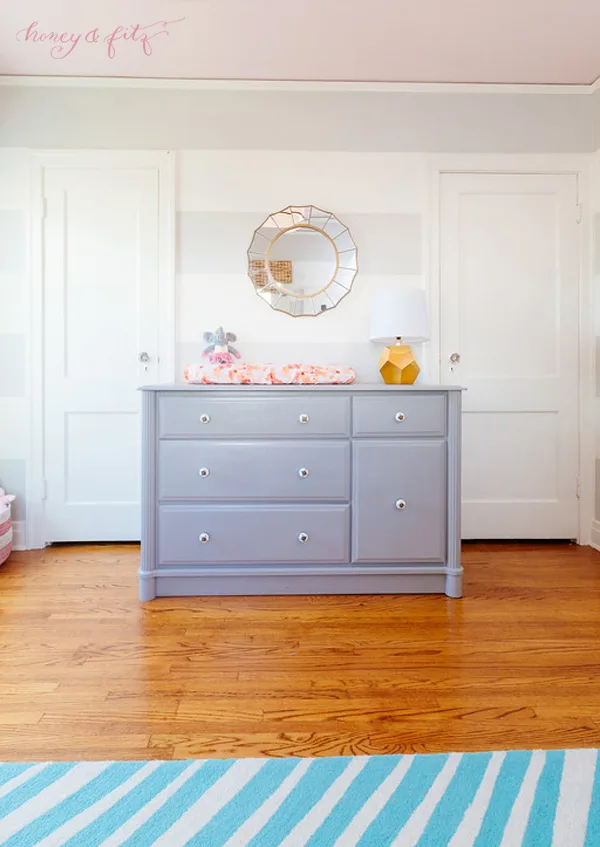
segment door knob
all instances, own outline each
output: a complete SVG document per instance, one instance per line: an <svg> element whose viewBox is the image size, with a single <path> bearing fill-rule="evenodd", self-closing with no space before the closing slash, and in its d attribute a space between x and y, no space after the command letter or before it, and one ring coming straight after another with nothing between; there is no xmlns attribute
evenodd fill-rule
<svg viewBox="0 0 600 847"><path fill-rule="evenodd" d="M139 353L138 357L138 361L143 364L145 364L149 362L150 361L150 357L148 353L144 351L144 352Z"/></svg>
<svg viewBox="0 0 600 847"><path fill-rule="evenodd" d="M454 365L459 364L460 362L460 354L455 352L450 355L450 363Z"/></svg>

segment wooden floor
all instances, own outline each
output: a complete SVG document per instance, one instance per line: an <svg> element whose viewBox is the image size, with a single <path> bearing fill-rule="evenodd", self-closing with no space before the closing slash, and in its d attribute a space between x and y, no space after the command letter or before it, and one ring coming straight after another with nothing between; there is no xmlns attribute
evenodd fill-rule
<svg viewBox="0 0 600 847"><path fill-rule="evenodd" d="M139 555L136 547L55 547L39 552L15 554L0 572L0 760L318 755L600 746L600 555L590 549L555 545L470 545L465 548L466 597L458 601L439 596L281 597L159 599L142 607L137 600L136 573Z"/></svg>

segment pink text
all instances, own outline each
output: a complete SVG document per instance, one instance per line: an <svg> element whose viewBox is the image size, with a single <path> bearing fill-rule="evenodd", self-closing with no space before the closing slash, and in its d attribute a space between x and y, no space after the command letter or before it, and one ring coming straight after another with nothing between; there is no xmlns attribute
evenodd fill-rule
<svg viewBox="0 0 600 847"><path fill-rule="evenodd" d="M129 42L139 44L146 56L152 55L153 50L151 42L156 37L162 35L169 35L169 26L181 22L184 18L168 21L161 20L145 25L139 24L118 25L112 31L105 35L96 27L87 31L74 32L40 29L39 21L34 21L28 26L18 31L15 36L18 41L38 44L50 44L50 56L55 59L63 59L72 54L76 47L80 44L95 44L102 43L106 45L108 59L114 59L116 55L116 44Z"/></svg>

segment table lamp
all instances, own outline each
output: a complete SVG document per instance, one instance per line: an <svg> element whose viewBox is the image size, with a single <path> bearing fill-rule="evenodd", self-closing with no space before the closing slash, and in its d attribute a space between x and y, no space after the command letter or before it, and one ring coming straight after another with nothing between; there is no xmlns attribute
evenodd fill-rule
<svg viewBox="0 0 600 847"><path fill-rule="evenodd" d="M379 369L384 382L388 384L413 384L421 370L408 343L428 341L429 333L426 293L422 288L397 286L397 288L379 291L375 295L372 306L370 340L385 343L394 346L387 346L379 358Z"/></svg>

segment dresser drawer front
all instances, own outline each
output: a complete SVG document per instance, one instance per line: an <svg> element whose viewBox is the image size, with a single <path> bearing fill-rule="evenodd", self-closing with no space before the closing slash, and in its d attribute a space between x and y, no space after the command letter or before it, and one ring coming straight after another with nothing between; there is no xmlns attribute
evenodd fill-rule
<svg viewBox="0 0 600 847"><path fill-rule="evenodd" d="M383 441L356 441L353 446L354 458L353 561L362 563L417 562L441 562L445 560L446 544L446 443L442 441Z"/></svg>
<svg viewBox="0 0 600 847"><path fill-rule="evenodd" d="M159 398L159 437L233 437L278 436L293 437L336 436L341 437L349 435L350 401L349 397L300 396L278 397L256 397L249 394L245 397L225 398L211 396L167 395Z"/></svg>
<svg viewBox="0 0 600 847"><path fill-rule="evenodd" d="M161 565L174 565L197 564L204 565L297 563L301 564L342 563L349 561L349 507L325 505L317 506L191 506L163 506L159 508L158 543L159 561Z"/></svg>
<svg viewBox="0 0 600 847"><path fill-rule="evenodd" d="M158 487L160 500L189 500L204 501L227 500L317 500L348 501L350 497L350 443L341 441L254 441L162 440L159 445Z"/></svg>
<svg viewBox="0 0 600 847"><path fill-rule="evenodd" d="M353 397L353 434L359 436L363 435L372 436L413 436L418 435L443 436L446 432L446 397L442 394L430 394L420 393L406 394L399 392L393 396L365 397Z"/></svg>

